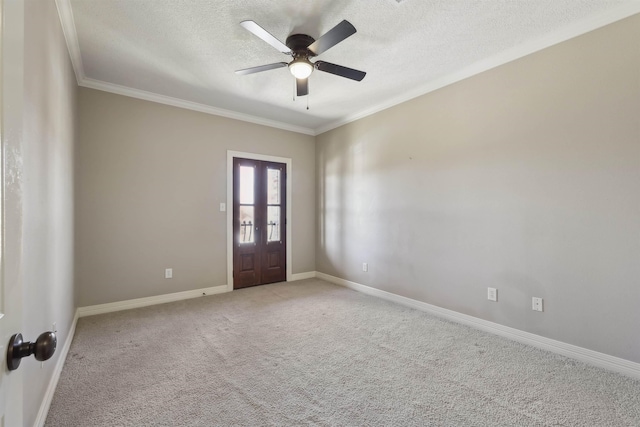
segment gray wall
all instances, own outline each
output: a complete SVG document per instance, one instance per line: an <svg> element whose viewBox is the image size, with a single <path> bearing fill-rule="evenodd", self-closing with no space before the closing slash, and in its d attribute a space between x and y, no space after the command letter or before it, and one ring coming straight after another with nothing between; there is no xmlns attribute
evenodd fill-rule
<svg viewBox="0 0 640 427"><path fill-rule="evenodd" d="M315 154L314 137L89 89L81 88L79 92L79 139L76 174L76 277L78 305L85 306L177 292L227 284L226 212L219 212L219 202L226 202L227 150L292 158L292 182L292 270L294 274L315 270ZM173 268L173 279L164 279L164 268Z"/></svg>
<svg viewBox="0 0 640 427"><path fill-rule="evenodd" d="M53 321L57 323L59 349L50 361L42 365L31 358L20 365L24 376L24 425L33 425L44 395L63 347L68 339L75 310L73 280L73 176L76 104L76 83L54 1L27 0L25 4L24 66L23 203L23 336L34 341L41 332L51 330Z"/></svg>
<svg viewBox="0 0 640 427"><path fill-rule="evenodd" d="M640 186L640 16L635 16L547 49L318 136L316 153L318 207L317 270L322 272L536 334L634 361L640 363ZM545 313L531 311L531 296L544 297ZM487 301L487 287L499 288L499 303ZM362 262L369 262L369 273L362 272Z"/></svg>

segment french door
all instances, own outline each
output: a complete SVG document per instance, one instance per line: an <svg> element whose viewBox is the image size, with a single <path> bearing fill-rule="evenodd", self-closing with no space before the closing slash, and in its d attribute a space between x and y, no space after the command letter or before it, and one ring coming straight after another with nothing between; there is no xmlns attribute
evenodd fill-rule
<svg viewBox="0 0 640 427"><path fill-rule="evenodd" d="M233 277L234 289L282 281L286 279L286 165L282 163L239 158L233 158Z"/></svg>

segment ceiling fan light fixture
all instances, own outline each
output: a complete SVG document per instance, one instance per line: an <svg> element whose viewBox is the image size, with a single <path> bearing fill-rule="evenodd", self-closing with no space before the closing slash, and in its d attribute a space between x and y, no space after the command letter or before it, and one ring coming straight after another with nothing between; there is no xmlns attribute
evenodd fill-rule
<svg viewBox="0 0 640 427"><path fill-rule="evenodd" d="M308 59L304 58L295 58L289 65L289 69L292 75L297 79L304 79L308 78L311 74L313 70L314 66Z"/></svg>

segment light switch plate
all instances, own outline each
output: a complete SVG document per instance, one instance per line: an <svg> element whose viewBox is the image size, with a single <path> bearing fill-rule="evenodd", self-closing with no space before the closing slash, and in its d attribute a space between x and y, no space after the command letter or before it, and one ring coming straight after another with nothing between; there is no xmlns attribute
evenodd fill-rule
<svg viewBox="0 0 640 427"><path fill-rule="evenodd" d="M497 290L498 289L489 287L488 289L487 296L488 300L492 301L497 302Z"/></svg>

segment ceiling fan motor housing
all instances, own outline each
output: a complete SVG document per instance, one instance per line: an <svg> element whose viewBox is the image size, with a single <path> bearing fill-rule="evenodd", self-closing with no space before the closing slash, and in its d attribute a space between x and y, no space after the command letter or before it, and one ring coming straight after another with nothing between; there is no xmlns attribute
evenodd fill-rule
<svg viewBox="0 0 640 427"><path fill-rule="evenodd" d="M308 35L302 34L294 34L289 36L286 40L286 46L291 50L293 58L308 58L312 57L316 55L308 49L308 46L315 42L314 38Z"/></svg>

